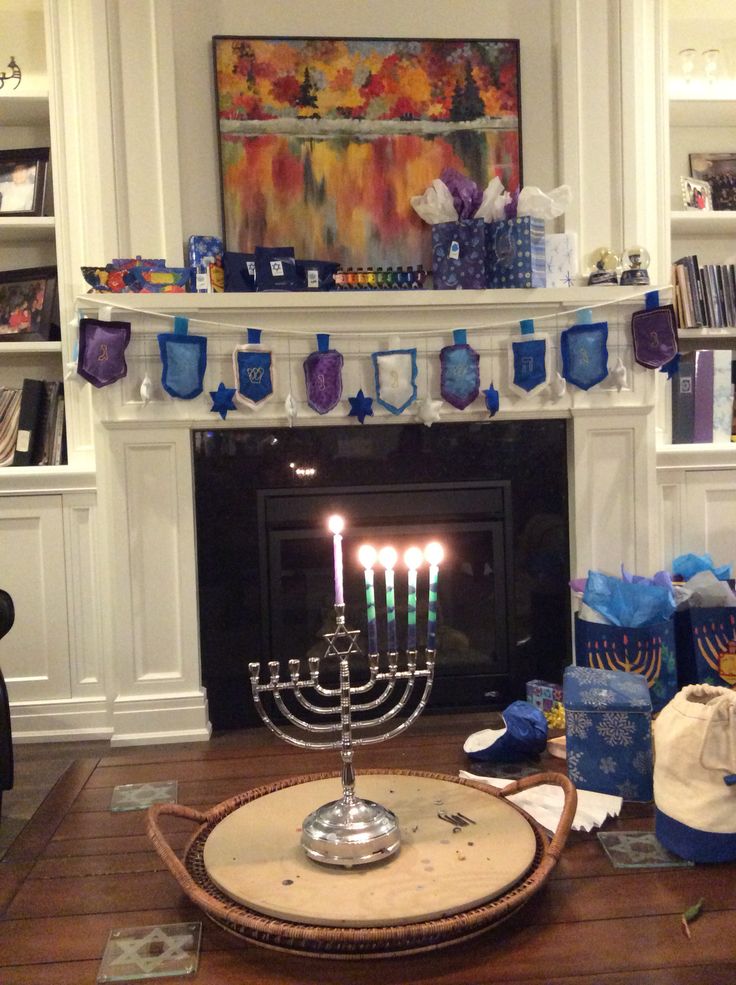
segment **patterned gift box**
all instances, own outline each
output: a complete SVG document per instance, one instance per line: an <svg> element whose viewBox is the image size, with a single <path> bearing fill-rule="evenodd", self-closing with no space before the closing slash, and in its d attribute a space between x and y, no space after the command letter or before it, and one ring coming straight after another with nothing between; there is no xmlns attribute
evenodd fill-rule
<svg viewBox="0 0 736 985"><path fill-rule="evenodd" d="M483 219L471 219L434 224L432 228L433 272L433 285L435 289L485 289L487 279L485 237L486 224Z"/></svg>
<svg viewBox="0 0 736 985"><path fill-rule="evenodd" d="M565 669L563 682L566 719L566 742L568 775L581 789L621 796L624 800L647 801L652 799L653 757L652 752L651 701L647 684L643 676L626 672L601 670L586 667L570 666Z"/></svg>
<svg viewBox="0 0 736 985"><path fill-rule="evenodd" d="M545 235L545 247L546 287L571 287L576 285L578 274L577 245L577 237L575 233L554 233Z"/></svg>
<svg viewBox="0 0 736 985"><path fill-rule="evenodd" d="M545 713L553 710L555 705L563 703L563 689L561 684L557 684L537 679L526 682L526 700Z"/></svg>
<svg viewBox="0 0 736 985"><path fill-rule="evenodd" d="M499 220L487 224L486 235L486 246L488 273L487 286L491 288L526 288L546 286L545 252L545 229L544 220L526 216L513 219Z"/></svg>

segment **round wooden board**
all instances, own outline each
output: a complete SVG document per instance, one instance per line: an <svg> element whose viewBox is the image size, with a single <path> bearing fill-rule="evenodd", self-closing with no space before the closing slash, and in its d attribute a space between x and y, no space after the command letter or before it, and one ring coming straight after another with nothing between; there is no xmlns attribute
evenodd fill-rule
<svg viewBox="0 0 736 985"><path fill-rule="evenodd" d="M314 808L341 796L339 779L322 779L284 788L250 801L220 820L209 834L203 848L203 861L209 877L228 897L263 915L309 925L357 928L416 923L460 913L501 896L530 870L537 848L535 833L526 818L507 802L476 789L447 780L400 774L359 775L356 794L389 807L399 817L402 845L398 854L384 862L348 869L320 864L307 858L300 845L301 822ZM439 818L438 813L462 814L476 823L458 827Z"/></svg>

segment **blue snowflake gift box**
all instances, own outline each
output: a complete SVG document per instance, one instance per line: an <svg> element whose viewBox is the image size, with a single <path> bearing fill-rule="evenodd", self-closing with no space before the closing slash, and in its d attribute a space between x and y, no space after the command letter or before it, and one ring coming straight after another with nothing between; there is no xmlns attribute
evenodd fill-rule
<svg viewBox="0 0 736 985"><path fill-rule="evenodd" d="M570 665L565 669L563 687L566 721L566 740L568 775L580 789L621 796L624 800L649 801L653 799L652 704L646 679L642 675L621 671L610 671Z"/></svg>

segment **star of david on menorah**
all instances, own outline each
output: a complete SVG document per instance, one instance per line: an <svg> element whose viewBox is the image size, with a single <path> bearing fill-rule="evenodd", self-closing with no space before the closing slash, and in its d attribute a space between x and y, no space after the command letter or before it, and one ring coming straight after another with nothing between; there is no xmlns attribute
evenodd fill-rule
<svg viewBox="0 0 736 985"><path fill-rule="evenodd" d="M324 655L308 657L308 675L302 678L299 659L290 659L288 679L282 679L277 660L268 662L268 679L262 681L260 663L248 664L255 707L268 728L287 742L302 748L339 751L342 762L342 797L315 809L303 822L301 841L306 854L316 861L347 867L384 860L400 849L400 831L397 816L384 806L357 796L353 754L355 748L381 742L403 733L419 716L429 700L435 671L437 620L437 583L444 548L434 541L423 550L411 546L403 555L407 570L407 615L405 651L398 650L394 570L399 557L394 547L361 546L357 557L364 570L367 619L367 655L363 655L357 641L359 630L346 627L343 583L342 516L330 516L328 526L333 535L336 630L325 635L327 645ZM425 560L429 567L426 636L424 648L417 644L417 573ZM377 560L384 570L386 607L385 652L380 651L375 599L374 566ZM339 686L328 686L323 681L326 663L338 661ZM284 725L278 724L269 714L260 697L269 693ZM418 680L424 683L417 702L404 718L398 717L408 706ZM317 719L314 723L304 720L301 709ZM286 725L298 727L296 735L284 730Z"/></svg>

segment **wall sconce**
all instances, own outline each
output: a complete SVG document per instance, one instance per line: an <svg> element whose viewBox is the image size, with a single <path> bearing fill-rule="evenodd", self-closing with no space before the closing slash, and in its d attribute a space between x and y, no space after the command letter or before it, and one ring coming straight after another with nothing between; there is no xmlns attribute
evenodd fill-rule
<svg viewBox="0 0 736 985"><path fill-rule="evenodd" d="M688 83L692 81L695 68L695 60L696 50L693 48L687 48L679 51L680 67L683 78Z"/></svg>
<svg viewBox="0 0 736 985"><path fill-rule="evenodd" d="M704 71L706 79L711 84L715 82L718 74L720 50L714 48L703 51L702 55L704 60Z"/></svg>

